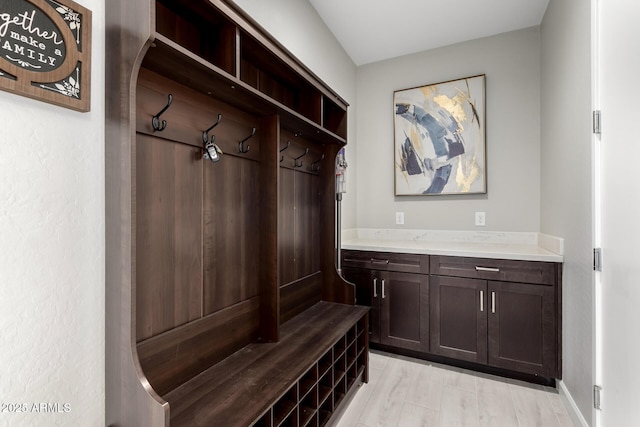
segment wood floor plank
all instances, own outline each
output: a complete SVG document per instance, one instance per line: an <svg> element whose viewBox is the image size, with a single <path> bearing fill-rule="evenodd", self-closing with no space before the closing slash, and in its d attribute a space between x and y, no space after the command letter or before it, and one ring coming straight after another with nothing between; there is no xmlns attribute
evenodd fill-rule
<svg viewBox="0 0 640 427"><path fill-rule="evenodd" d="M410 385L415 373L415 369L412 365L393 359L388 362L384 371L385 373L373 391L365 410L360 418L359 422L369 426L377 426L381 427L388 426L396 427L402 406Z"/></svg>
<svg viewBox="0 0 640 427"><path fill-rule="evenodd" d="M434 409L424 407L407 402L405 402L400 413L397 426L408 427L432 427L437 425L439 421L439 411Z"/></svg>

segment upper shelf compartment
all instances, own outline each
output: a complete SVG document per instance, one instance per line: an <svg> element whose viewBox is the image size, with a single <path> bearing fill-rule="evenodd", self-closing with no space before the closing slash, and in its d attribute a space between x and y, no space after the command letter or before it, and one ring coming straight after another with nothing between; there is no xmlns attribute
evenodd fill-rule
<svg viewBox="0 0 640 427"><path fill-rule="evenodd" d="M287 64L250 36L244 32L241 32L240 43L240 79L261 92L295 111L317 124L321 126L321 93Z"/></svg>
<svg viewBox="0 0 640 427"><path fill-rule="evenodd" d="M339 106L326 96L322 96L322 126L329 131L343 138L347 139L347 111Z"/></svg>
<svg viewBox="0 0 640 427"><path fill-rule="evenodd" d="M232 75L236 75L236 26L208 2L178 2L167 0L157 0L156 5L156 32L163 35L174 42L226 72Z"/></svg>

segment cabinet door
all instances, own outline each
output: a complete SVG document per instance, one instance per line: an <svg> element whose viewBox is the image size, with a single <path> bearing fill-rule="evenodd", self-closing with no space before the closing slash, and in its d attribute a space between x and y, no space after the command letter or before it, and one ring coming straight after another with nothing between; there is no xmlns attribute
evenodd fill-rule
<svg viewBox="0 0 640 427"><path fill-rule="evenodd" d="M429 329L428 276L417 274L389 272L379 274L381 278L379 291L380 303L381 342L386 345L413 350L428 351L429 347L428 334Z"/></svg>
<svg viewBox="0 0 640 427"><path fill-rule="evenodd" d="M369 314L369 336L370 342L376 343L380 343L380 313L379 309L380 297L379 293L380 289L380 278L372 271L367 269L353 268L342 268L342 274L345 279L355 285L356 297L356 304L371 307Z"/></svg>
<svg viewBox="0 0 640 427"><path fill-rule="evenodd" d="M554 295L554 287L517 283L489 282L489 317L488 326L489 348L488 363L493 366L550 377L556 376L556 342L555 333L556 329Z"/></svg>
<svg viewBox="0 0 640 427"><path fill-rule="evenodd" d="M437 276L431 276L430 290L430 329L431 353L462 360L480 363L486 363L487 359L487 297L486 292L487 282L483 280Z"/></svg>

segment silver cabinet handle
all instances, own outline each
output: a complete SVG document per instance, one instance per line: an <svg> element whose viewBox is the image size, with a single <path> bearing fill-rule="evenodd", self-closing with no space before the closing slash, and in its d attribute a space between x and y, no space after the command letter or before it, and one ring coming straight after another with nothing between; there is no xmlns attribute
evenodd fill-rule
<svg viewBox="0 0 640 427"><path fill-rule="evenodd" d="M494 313L495 313L495 304L496 300L495 296L495 292L492 291L491 294L491 312Z"/></svg>
<svg viewBox="0 0 640 427"><path fill-rule="evenodd" d="M385 281L383 278L381 282L382 286L382 299L386 298L385 297Z"/></svg>
<svg viewBox="0 0 640 427"><path fill-rule="evenodd" d="M389 264L389 260L382 260L371 258L370 261L372 263L376 263Z"/></svg>
<svg viewBox="0 0 640 427"><path fill-rule="evenodd" d="M484 310L484 291L482 290L480 290L480 311L483 312Z"/></svg>
<svg viewBox="0 0 640 427"><path fill-rule="evenodd" d="M476 271L489 272L500 272L500 269L498 268L494 268L477 266L475 268Z"/></svg>
<svg viewBox="0 0 640 427"><path fill-rule="evenodd" d="M377 292L377 278L374 278L373 281L373 297L376 298L378 297Z"/></svg>

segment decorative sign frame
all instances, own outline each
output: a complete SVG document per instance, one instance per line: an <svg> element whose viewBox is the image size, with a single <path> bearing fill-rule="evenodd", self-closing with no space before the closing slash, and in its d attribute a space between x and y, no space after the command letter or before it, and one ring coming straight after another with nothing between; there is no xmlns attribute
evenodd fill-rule
<svg viewBox="0 0 640 427"><path fill-rule="evenodd" d="M90 110L91 30L91 11L70 0L0 0L0 89L39 100L79 111L86 112Z"/></svg>
<svg viewBox="0 0 640 427"><path fill-rule="evenodd" d="M471 77L396 91L394 93L394 112L395 196L486 194L485 91L485 74Z"/></svg>

